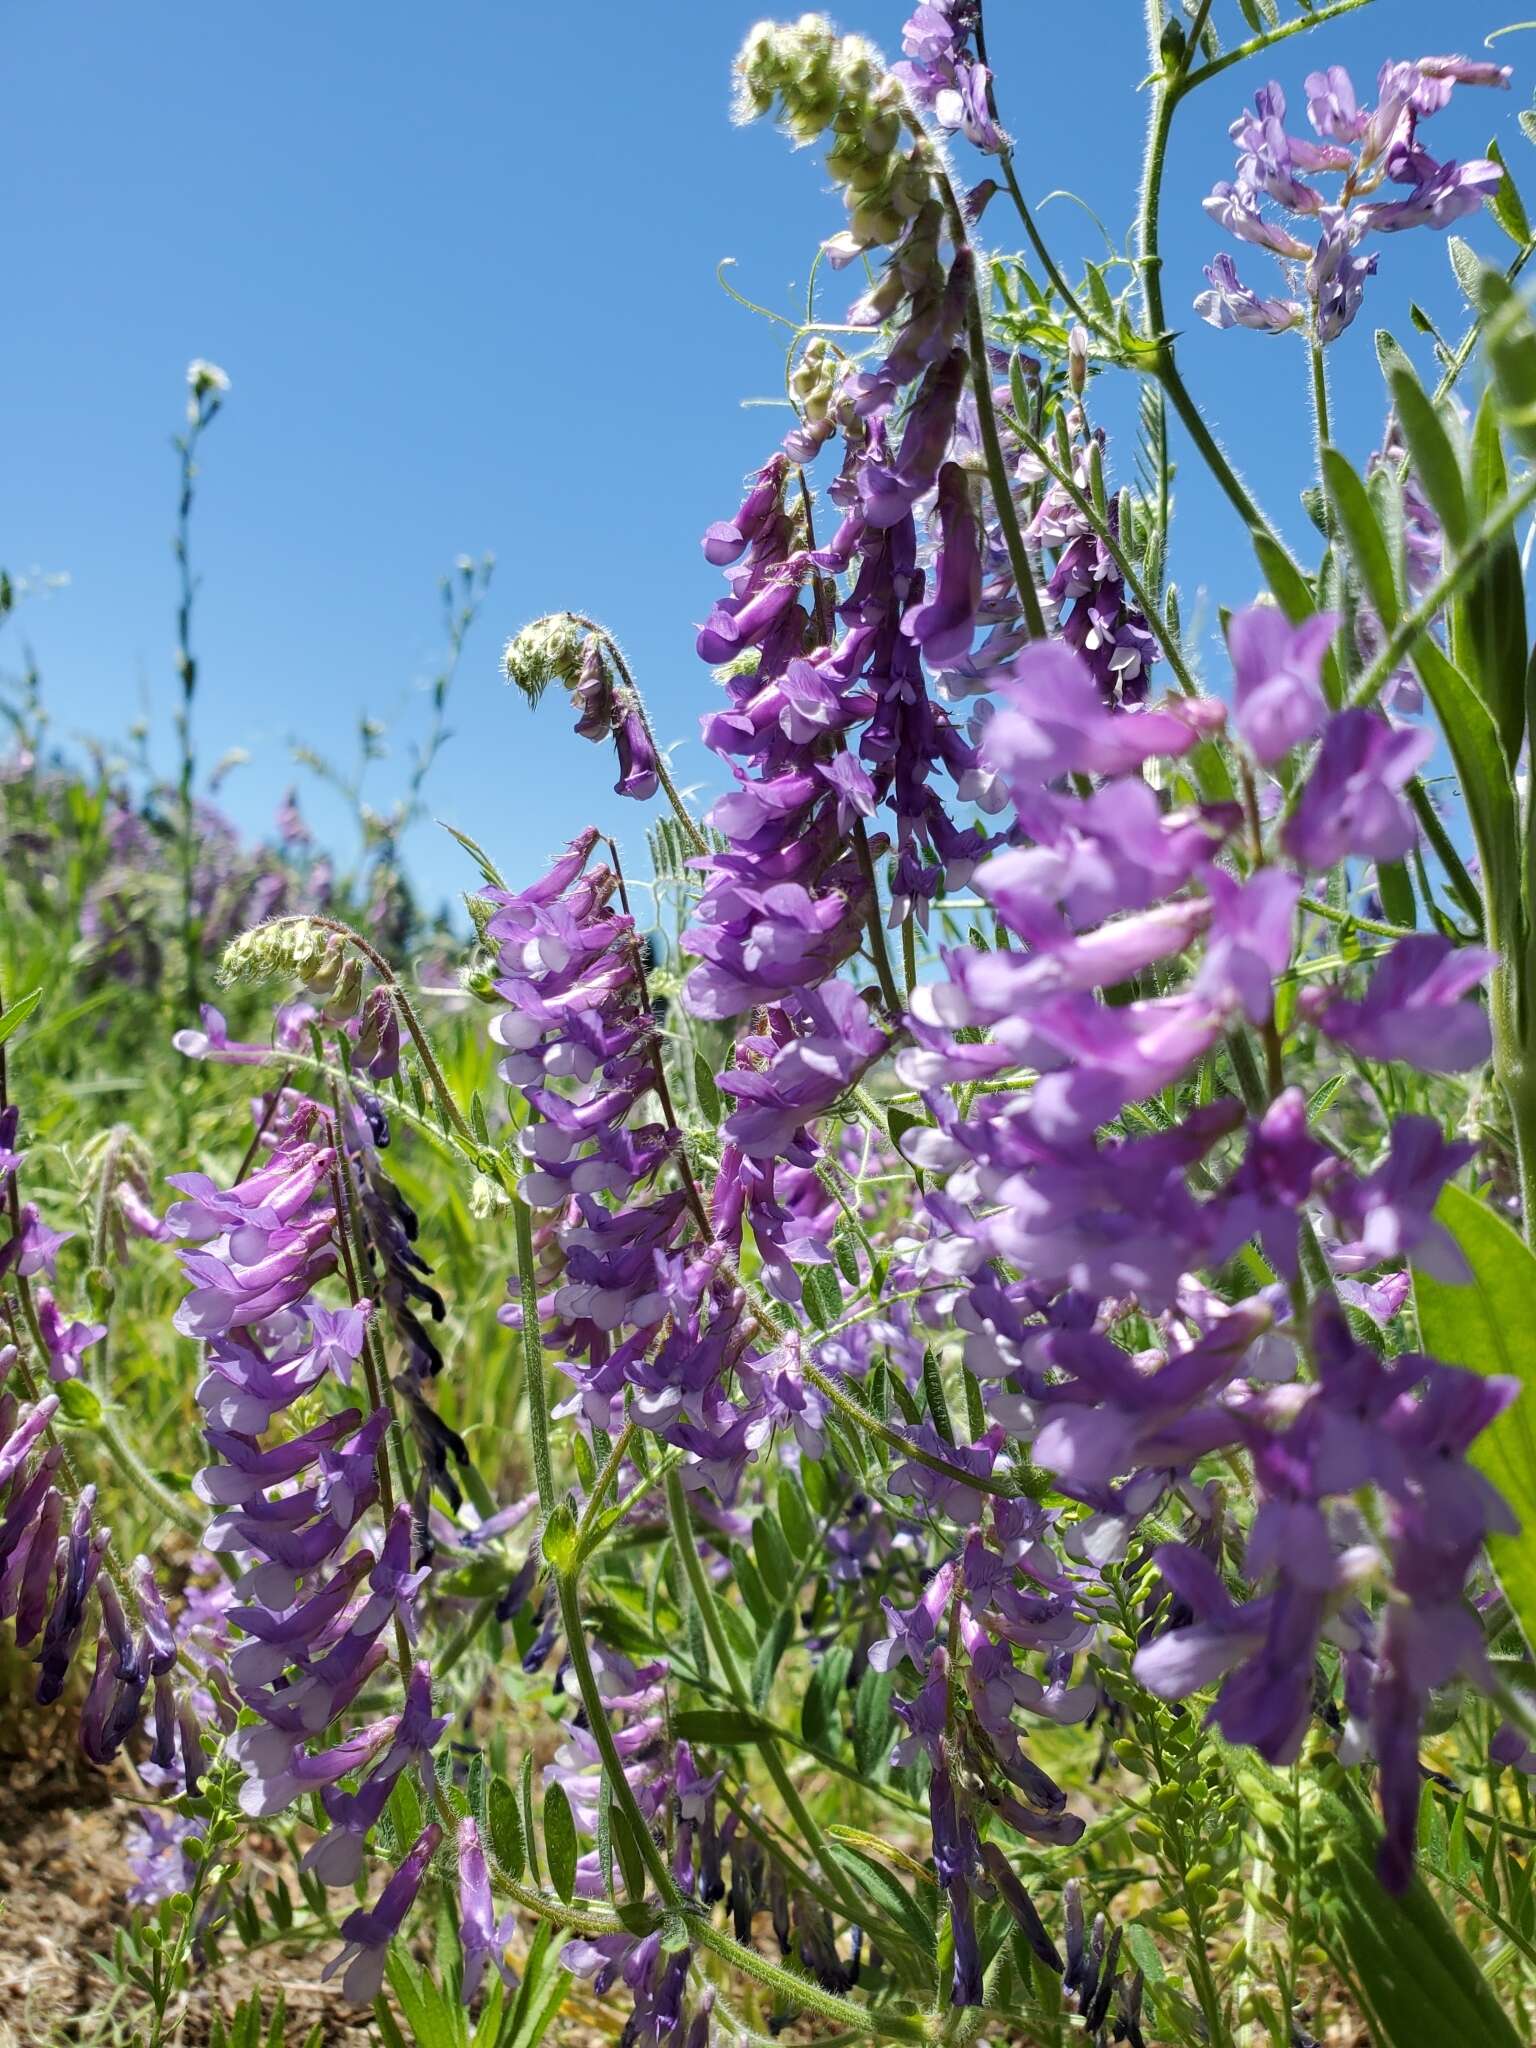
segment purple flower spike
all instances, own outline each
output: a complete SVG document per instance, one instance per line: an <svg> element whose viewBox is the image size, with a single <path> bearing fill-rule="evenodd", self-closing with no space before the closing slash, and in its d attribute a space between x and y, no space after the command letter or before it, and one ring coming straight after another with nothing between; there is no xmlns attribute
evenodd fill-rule
<svg viewBox="0 0 1536 2048"><path fill-rule="evenodd" d="M1393 1124L1387 1160L1362 1181L1342 1175L1329 1184L1325 1196L1341 1228L1354 1234L1356 1252L1368 1264L1411 1256L1435 1277L1451 1284L1464 1283L1468 1277L1463 1257L1449 1232L1433 1216L1434 1207L1447 1180L1473 1157L1473 1146L1446 1141L1437 1122L1428 1117L1402 1116Z"/></svg>
<svg viewBox="0 0 1536 2048"><path fill-rule="evenodd" d="M1335 614L1323 613L1292 627L1278 607L1261 601L1231 615L1226 637L1233 665L1237 731L1256 759L1268 767L1318 731L1327 713L1320 682L1323 660L1339 621Z"/></svg>

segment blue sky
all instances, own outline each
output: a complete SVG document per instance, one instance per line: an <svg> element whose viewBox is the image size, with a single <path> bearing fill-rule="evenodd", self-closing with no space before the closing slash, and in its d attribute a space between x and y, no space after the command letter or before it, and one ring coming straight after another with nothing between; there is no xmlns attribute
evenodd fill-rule
<svg viewBox="0 0 1536 2048"><path fill-rule="evenodd" d="M340 833L338 811L289 761L293 740L345 758L363 708L391 723L397 744L370 785L382 805L399 790L438 643L436 580L459 553L497 555L492 595L466 656L429 804L523 875L588 817L638 844L640 812L612 794L610 758L574 739L559 703L531 715L501 684L496 656L506 634L534 613L569 605L607 620L631 654L682 782L714 779L696 729L713 687L691 644L718 584L697 543L782 432L783 416L741 402L782 389L778 332L735 306L715 282L720 258L749 297L790 310L819 240L841 224L817 157L728 122L729 61L756 9L732 0L568 0L558 11L480 0L434 11L396 0L203 6L78 2L9 10L0 169L7 195L0 560L13 574L68 574L68 585L27 604L0 644L0 666L15 668L21 636L35 649L56 734L121 736L143 718L162 765L172 749L174 456L186 361L204 355L226 367L235 388L207 443L196 529L201 761L239 745L252 756L224 785L226 807L259 832L291 780L322 833ZM1132 0L1081 0L1069 9L991 0L989 28L1003 109L1030 199L1067 187L1122 238L1134 204L1142 132L1140 10ZM1263 74L1250 66L1213 83L1180 111L1165 208L1167 302L1188 323L1184 368L1211 421L1298 546L1309 538L1297 501L1311 464L1304 359L1287 341L1212 332L1184 313L1218 240L1198 199L1231 165L1226 126ZM1458 308L1441 237L1422 231L1388 241L1365 313L1332 354L1341 440L1362 458L1373 444L1382 408L1371 329L1387 324L1408 344L1410 295L1455 330ZM1315 63L1346 62L1365 91L1381 58L1477 44L1506 15L1478 0L1449 12L1440 0L1385 0L1274 53L1267 67L1293 95ZM1174 566L1189 616L1252 594L1247 553L1186 463ZM1436 154L1479 155L1493 132L1536 201L1536 158L1515 125L1536 76L1536 35L1499 45L1517 74L1511 94L1462 94L1434 128ZM453 842L424 825L408 846L413 868L433 898L469 879ZM1087 212L1055 199L1042 216L1067 263L1103 250ZM904 6L857 0L837 16L896 52ZM834 319L856 287L831 280L821 303ZM1241 36L1237 0L1217 0L1216 20ZM1010 217L997 205L985 232L1011 246Z"/></svg>

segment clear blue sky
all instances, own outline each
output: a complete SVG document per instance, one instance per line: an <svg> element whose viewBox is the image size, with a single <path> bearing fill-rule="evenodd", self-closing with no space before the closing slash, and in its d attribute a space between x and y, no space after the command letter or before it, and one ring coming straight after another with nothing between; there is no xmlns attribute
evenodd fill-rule
<svg viewBox="0 0 1536 2048"><path fill-rule="evenodd" d="M361 707L416 732L437 639L436 577L461 552L498 557L491 603L467 655L431 805L522 873L589 816L638 843L639 810L611 794L610 758L574 739L559 703L531 716L501 683L496 656L505 634L535 612L572 605L607 620L631 652L683 782L713 775L696 730L713 688L691 641L718 585L697 540L775 443L785 418L740 403L781 388L776 332L735 307L714 282L720 257L750 297L792 308L818 240L841 223L816 156L728 122L728 64L756 9L744 0L567 0L556 9L489 0L431 9L394 0L201 6L83 0L8 9L0 148L5 204L0 564L71 579L11 624L0 655L13 668L21 634L35 647L57 733L119 735L147 715L162 764L171 751L174 463L184 364L196 354L223 364L235 389L208 439L194 545L204 580L196 635L204 679L196 716L203 764L237 744L253 756L226 784L226 804L249 829L267 831L295 739L344 755ZM990 31L1003 108L1030 198L1068 186L1121 237L1134 204L1144 110L1134 88L1145 65L1135 0L989 0ZM1210 331L1188 315L1185 370L1213 423L1299 544L1310 453L1302 355L1286 341ZM1305 70L1340 60L1366 92L1381 58L1476 46L1508 14L1482 0L1385 0L1274 53L1268 66L1298 102ZM1409 293L1454 327L1457 307L1441 237L1422 231L1390 240L1364 315L1332 354L1345 442L1363 457L1381 418L1371 329L1387 323L1407 342ZM1198 199L1232 164L1225 127L1262 76L1249 67L1214 83L1181 110L1165 217L1168 304L1185 309L1219 240ZM1517 76L1511 94L1464 93L1434 125L1436 154L1477 155L1494 131L1535 201L1536 157L1515 126L1536 74L1536 35L1501 42ZM1251 595L1252 569L1187 464L1175 571L1191 610ZM458 849L425 826L408 850L430 896L466 880ZM1059 200L1043 216L1069 262L1102 247L1086 214ZM836 16L896 52L905 7L857 0ZM372 786L387 803L405 770L399 749ZM1235 0L1217 0L1216 18L1233 39L1244 33ZM854 287L831 280L822 304L836 318ZM1009 216L997 205L986 232L1009 240ZM305 790L322 832L337 813Z"/></svg>

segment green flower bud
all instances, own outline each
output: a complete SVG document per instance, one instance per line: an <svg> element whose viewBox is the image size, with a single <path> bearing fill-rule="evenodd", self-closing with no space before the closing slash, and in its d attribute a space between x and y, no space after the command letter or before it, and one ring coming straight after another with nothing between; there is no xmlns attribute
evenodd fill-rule
<svg viewBox="0 0 1536 2048"><path fill-rule="evenodd" d="M536 704L550 683L558 681L568 690L573 690L579 678L586 631L568 612L557 612L534 620L506 643L502 659L505 678L522 692L531 704Z"/></svg>

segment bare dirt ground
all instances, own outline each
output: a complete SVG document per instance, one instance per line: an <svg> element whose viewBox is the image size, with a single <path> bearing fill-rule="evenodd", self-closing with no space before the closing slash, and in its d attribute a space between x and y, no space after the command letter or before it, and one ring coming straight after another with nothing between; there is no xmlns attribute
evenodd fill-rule
<svg viewBox="0 0 1536 2048"><path fill-rule="evenodd" d="M139 1993L116 1991L94 1956L111 1953L114 1933L125 1917L125 1897L132 1879L124 1847L134 1808L114 1782L83 1764L73 1740L75 1714L69 1706L51 1714L6 1699L0 1685L0 2048L73 2048L73 2044L131 2045L144 2018ZM228 2016L240 1999L259 1988L269 2011L280 1985L287 1999L289 2042L302 2042L316 2021L322 2022L325 2048L364 2048L371 2038L366 2026L351 2023L333 1988L318 1984L320 1960L313 1952L265 1949L258 1958L237 1958L194 1984L177 2039L192 2048L206 2042L216 2010Z"/></svg>

